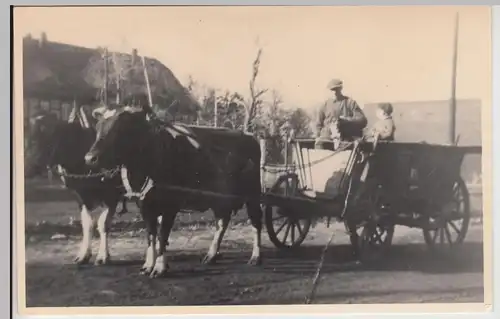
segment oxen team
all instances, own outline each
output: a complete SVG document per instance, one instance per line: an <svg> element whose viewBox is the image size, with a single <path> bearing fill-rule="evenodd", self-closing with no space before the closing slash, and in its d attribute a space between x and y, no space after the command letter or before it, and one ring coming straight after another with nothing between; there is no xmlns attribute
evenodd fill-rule
<svg viewBox="0 0 500 319"><path fill-rule="evenodd" d="M119 202L126 196L138 199L141 215L146 224L148 245L144 264L140 272L153 277L163 276L168 270L167 253L168 239L177 213L183 209L202 211L213 210L216 221L216 231L203 263L214 263L219 256L219 248L233 212L245 206L254 231L253 248L248 264L255 265L261 264L261 251L262 211L260 205L261 188L260 181L260 146L253 136L234 130L181 125L158 119L148 108L137 108L125 106L95 108L90 119L81 108L75 106L68 122L59 120L46 113L33 118L33 143L25 172L27 177L36 175L47 167L55 167L66 186L77 194L80 209L83 235L81 247L74 261L80 264L88 263L92 257L91 242L95 221L100 235L100 244L95 264L105 264L109 261L108 240L108 231Z"/></svg>

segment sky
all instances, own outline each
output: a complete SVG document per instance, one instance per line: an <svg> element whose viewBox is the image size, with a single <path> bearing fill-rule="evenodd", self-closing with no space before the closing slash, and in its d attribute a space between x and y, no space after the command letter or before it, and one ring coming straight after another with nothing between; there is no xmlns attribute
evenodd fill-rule
<svg viewBox="0 0 500 319"><path fill-rule="evenodd" d="M331 93L325 88L331 77L344 80L344 93L356 99L359 104L387 101L449 100L451 93L454 22L456 11L460 16L456 98L471 98L489 102L491 94L491 16L489 7L476 6L458 7L451 6L345 7L242 7L68 7L16 8L14 21L16 38L31 33L36 39L45 31L49 40L94 48L99 46L126 52L137 48L140 54L157 58L170 69L182 83L186 84L190 75L200 83L247 94L253 61L260 46L263 50L260 73L257 82L259 87L279 90L286 106L310 109L320 104Z"/></svg>

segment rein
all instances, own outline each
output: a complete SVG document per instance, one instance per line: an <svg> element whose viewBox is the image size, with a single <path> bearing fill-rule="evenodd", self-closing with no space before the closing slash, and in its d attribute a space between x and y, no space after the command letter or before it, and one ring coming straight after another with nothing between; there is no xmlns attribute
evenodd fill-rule
<svg viewBox="0 0 500 319"><path fill-rule="evenodd" d="M87 179L101 178L102 183L107 179L110 179L114 177L119 173L121 178L122 185L115 188L123 187L126 192L123 196L124 196L130 199L132 198L136 198L142 201L150 190L152 189L154 185L153 180L147 177L145 182L141 188L140 192L134 192L131 186L128 176L128 171L125 166L117 167L100 172L95 173L79 174L71 174L67 173L65 169L61 165L57 165L57 169L56 174L60 176L64 184L66 185L66 179L84 180Z"/></svg>
<svg viewBox="0 0 500 319"><path fill-rule="evenodd" d="M119 166L115 168L93 173L91 172L84 174L75 174L67 173L67 172L61 165L57 165L56 164L57 168L56 174L62 177L72 179L89 179L98 178L100 177L102 181L112 178L117 175L117 174L120 170Z"/></svg>

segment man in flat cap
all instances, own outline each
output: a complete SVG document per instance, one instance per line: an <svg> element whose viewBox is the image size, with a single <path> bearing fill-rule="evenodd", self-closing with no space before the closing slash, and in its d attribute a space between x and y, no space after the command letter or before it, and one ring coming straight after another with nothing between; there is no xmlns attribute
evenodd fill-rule
<svg viewBox="0 0 500 319"><path fill-rule="evenodd" d="M334 96L326 101L319 110L316 125L316 148L323 148L323 142L330 140L336 136L345 141L352 141L354 138L363 136L363 130L367 124L367 119L363 112L355 100L342 94L343 82L338 79L332 79L328 84L327 88L334 93Z"/></svg>

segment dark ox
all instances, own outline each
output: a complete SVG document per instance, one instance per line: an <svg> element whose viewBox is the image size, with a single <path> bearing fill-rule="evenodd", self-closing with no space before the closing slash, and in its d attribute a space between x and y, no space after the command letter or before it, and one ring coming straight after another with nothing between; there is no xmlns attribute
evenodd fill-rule
<svg viewBox="0 0 500 319"><path fill-rule="evenodd" d="M118 202L123 198L124 191L118 174L109 180L107 174L92 170L84 161L84 156L95 139L95 131L82 109L74 107L68 122L60 120L51 113L43 113L31 119L32 127L31 138L32 142L28 149L25 167L25 177L32 178L48 168L57 167L57 171L66 187L75 193L81 214L81 223L83 235L80 249L74 261L79 264L89 263L92 255L91 244L95 223L97 219L97 228L100 235L100 243L98 253L95 261L96 265L105 264L109 261L108 234L110 223L116 211Z"/></svg>
<svg viewBox="0 0 500 319"><path fill-rule="evenodd" d="M154 180L154 186L146 193L141 193L144 198L141 209L142 216L147 225L148 245L145 263L140 272L155 277L163 275L168 269L166 251L169 235L177 213L182 209L189 209L202 212L211 209L214 213L216 220L216 231L209 249L201 263L214 263L219 254L220 245L229 223L232 212L241 208L245 205L253 228L254 236L252 255L248 262L251 266L261 264L261 242L262 212L260 206L260 146L253 137L238 131L172 124L155 118L149 120L149 116L144 110L124 107L116 110L102 110L102 117L97 126L97 135L95 143L85 157L86 164L108 168L123 165L133 174L137 173L145 175ZM155 244L158 237L159 247L157 252ZM198 192L190 192L185 189L198 190ZM180 190L171 186L184 188Z"/></svg>

